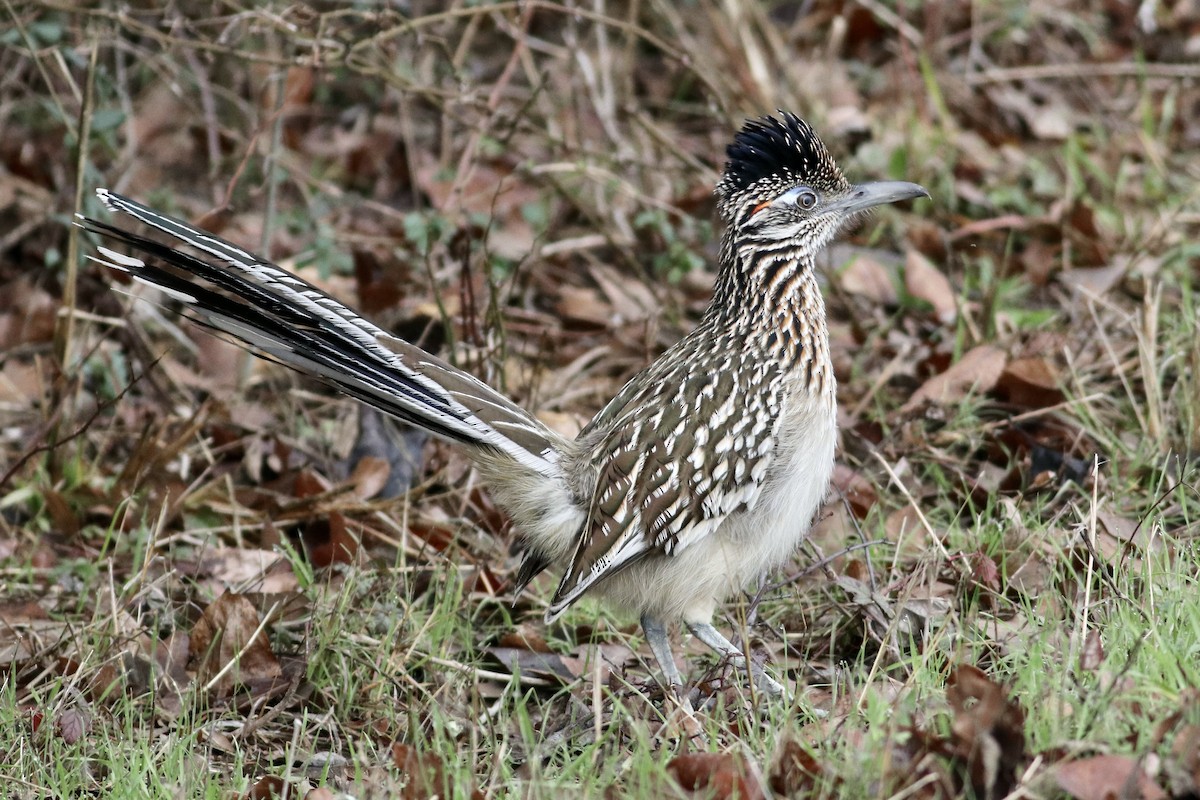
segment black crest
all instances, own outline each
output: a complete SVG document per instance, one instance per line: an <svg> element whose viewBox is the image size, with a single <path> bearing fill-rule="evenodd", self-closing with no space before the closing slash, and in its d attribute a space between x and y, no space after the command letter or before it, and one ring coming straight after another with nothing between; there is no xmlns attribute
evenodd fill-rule
<svg viewBox="0 0 1200 800"><path fill-rule="evenodd" d="M848 184L820 138L806 122L790 113L781 111L779 117L768 116L755 120L748 120L727 149L727 162L723 176L717 187L718 193L725 203L735 202L745 193L757 187L771 194L802 183L821 191L845 190Z"/></svg>

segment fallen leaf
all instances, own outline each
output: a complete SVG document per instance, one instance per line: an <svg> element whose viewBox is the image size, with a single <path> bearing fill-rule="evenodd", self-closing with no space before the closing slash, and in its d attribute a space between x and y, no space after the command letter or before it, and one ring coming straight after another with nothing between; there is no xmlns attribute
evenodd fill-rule
<svg viewBox="0 0 1200 800"><path fill-rule="evenodd" d="M0 402L10 404L14 407L25 408L33 407L35 401L45 396L46 390L44 373L38 364L27 362L17 358L6 358L0 369Z"/></svg>
<svg viewBox="0 0 1200 800"><path fill-rule="evenodd" d="M1101 297L1119 284L1127 273L1129 263L1119 260L1115 260L1110 265L1092 268L1078 267L1063 270L1057 274L1058 281L1086 297Z"/></svg>
<svg viewBox="0 0 1200 800"><path fill-rule="evenodd" d="M988 392L995 386L1007 362L1007 357L1004 351L992 345L980 345L966 352L960 360L945 371L927 380L902 407L901 412L911 412L925 403L951 404L959 402L970 395Z"/></svg>
<svg viewBox="0 0 1200 800"><path fill-rule="evenodd" d="M236 586L243 587L252 584L257 591L272 593L290 592L297 588L297 579L286 559L278 553L262 549L226 547L213 549L207 552L200 563L194 566L192 577L216 595Z"/></svg>
<svg viewBox="0 0 1200 800"><path fill-rule="evenodd" d="M192 663L198 664L198 679L205 684L216 679L214 689L218 696L228 696L237 685L244 685L254 691L268 688L282 678L282 671L263 630L259 630L260 617L253 604L244 596L227 591L206 608L192 630L189 645L189 655ZM231 662L236 662L231 669L225 669Z"/></svg>
<svg viewBox="0 0 1200 800"><path fill-rule="evenodd" d="M869 299L878 305L893 306L898 302L898 294L892 272L880 262L870 256L859 254L841 270L838 280L843 290Z"/></svg>
<svg viewBox="0 0 1200 800"><path fill-rule="evenodd" d="M982 551L977 551L969 555L969 560L972 582L992 592L998 592L1000 588L1000 572L995 560Z"/></svg>
<svg viewBox="0 0 1200 800"><path fill-rule="evenodd" d="M1170 760L1167 768L1172 776L1172 787L1178 796L1187 796L1188 791L1193 796L1200 796L1200 725L1192 724L1184 724L1177 731L1170 753ZM1191 710L1186 708L1179 716L1194 709L1194 704ZM1172 724L1178 724L1178 716Z"/></svg>
<svg viewBox="0 0 1200 800"><path fill-rule="evenodd" d="M555 307L556 313L562 318L584 323L602 330L607 328L616 314L606 300L602 299L598 290L591 287L564 285L558 288L558 301Z"/></svg>
<svg viewBox="0 0 1200 800"><path fill-rule="evenodd" d="M1044 140L1059 141L1065 140L1073 131L1075 126L1074 113L1065 100L1057 95L1049 95L1044 91L1033 93L1006 85L998 85L989 88L986 95L995 105L1004 110L1015 113L1028 128L1035 138Z"/></svg>
<svg viewBox="0 0 1200 800"><path fill-rule="evenodd" d="M523 622L501 635L498 643L499 647L514 648L521 648L535 652L548 653L553 652L545 639L540 625L535 626L527 622Z"/></svg>
<svg viewBox="0 0 1200 800"><path fill-rule="evenodd" d="M1137 760L1130 756L1113 754L1105 754L1082 759L1059 765L1055 770L1055 779L1059 787L1076 800L1164 800L1168 796L1141 769Z"/></svg>
<svg viewBox="0 0 1200 800"><path fill-rule="evenodd" d="M615 316L615 321L624 324L640 321L648 318L659 309L660 303L646 284L641 281L631 281L619 271L607 264L592 264L590 273L607 299Z"/></svg>
<svg viewBox="0 0 1200 800"><path fill-rule="evenodd" d="M770 775L769 784L771 788L777 795L791 797L808 797L821 788L832 789L836 783L813 754L791 738L787 738L783 742Z"/></svg>
<svg viewBox="0 0 1200 800"><path fill-rule="evenodd" d="M939 322L946 324L953 322L957 315L956 294L949 280L943 272L935 267L931 261L915 249L909 249L906 254L905 271L904 277L906 289L913 297L928 302L932 307Z"/></svg>
<svg viewBox="0 0 1200 800"><path fill-rule="evenodd" d="M25 277L5 284L0 292L0 351L11 351L21 344L36 344L50 341L53 337L60 303L44 289Z"/></svg>
<svg viewBox="0 0 1200 800"><path fill-rule="evenodd" d="M878 501L878 497L872 484L857 471L838 462L834 468L834 473L831 482L833 486L850 507L857 519L863 519Z"/></svg>
<svg viewBox="0 0 1200 800"><path fill-rule="evenodd" d="M1099 629L1088 629L1080 656L1080 666L1083 671L1094 672L1103 662L1105 654Z"/></svg>
<svg viewBox="0 0 1200 800"><path fill-rule="evenodd" d="M304 499L319 496L332 490L333 486L325 477L312 470L304 469L297 473L293 486L293 496L298 499Z"/></svg>
<svg viewBox="0 0 1200 800"><path fill-rule="evenodd" d="M538 189L524 180L521 173L475 160L471 163L464 177L458 170L448 171L430 157L419 155L419 164L414 176L417 186L427 194L434 208L451 218L461 215L477 214L486 215L494 221L487 229L486 245L489 251L507 259L518 260L528 255L537 238L537 232L522 212L522 207L540 200Z"/></svg>
<svg viewBox="0 0 1200 800"><path fill-rule="evenodd" d="M1017 769L1025 754L1024 715L1019 705L1007 697L1007 691L975 666L961 665L951 673L945 694L954 714L951 728L953 740L952 754L966 769L967 775L976 797L1006 797L1015 787L1018 777Z"/></svg>
<svg viewBox="0 0 1200 800"><path fill-rule="evenodd" d="M367 456L359 459L347 480L352 487L354 495L359 499L364 501L372 498L379 494L387 484L391 470L387 460L372 456Z"/></svg>
<svg viewBox="0 0 1200 800"><path fill-rule="evenodd" d="M350 533L346 518L342 513L330 512L327 516L311 518L301 526L301 540L308 558L313 565L320 568L327 567L335 563L350 564L355 562L360 543L356 537Z"/></svg>
<svg viewBox="0 0 1200 800"><path fill-rule="evenodd" d="M715 753L701 752L683 754L675 757L667 764L667 770L685 790L692 792L703 792L704 797L719 800L736 797L740 800L759 800L766 797L764 788L743 757L728 753Z"/></svg>
<svg viewBox="0 0 1200 800"><path fill-rule="evenodd" d="M560 655L548 652L540 652L518 647L487 647L484 651L494 658L512 673L527 677L564 685L571 683L580 677L581 671L577 665L568 665Z"/></svg>
<svg viewBox="0 0 1200 800"><path fill-rule="evenodd" d="M1060 381L1056 371L1046 359L1038 357L1013 359L1004 368L996 383L995 389L998 397L1021 408L1030 409L1040 409L1056 405L1065 401L1065 396L1059 387Z"/></svg>
<svg viewBox="0 0 1200 800"><path fill-rule="evenodd" d="M392 744L392 758L394 766L408 779L400 795L405 800L427 800L434 797L448 797L455 796L446 784L445 772L442 760L436 753L419 751L411 745L397 742Z"/></svg>
<svg viewBox="0 0 1200 800"><path fill-rule="evenodd" d="M79 706L72 706L62 711L56 719L56 728L61 738L68 744L76 744L91 730L91 715L83 708Z"/></svg>
<svg viewBox="0 0 1200 800"><path fill-rule="evenodd" d="M1057 269L1061 268L1061 242L1048 242L1035 238L1025 248L1018 258L1023 267L1024 272L1035 286L1045 286Z"/></svg>
<svg viewBox="0 0 1200 800"><path fill-rule="evenodd" d="M278 776L264 776L254 783L246 795L246 800L286 800L294 795L285 780Z"/></svg>

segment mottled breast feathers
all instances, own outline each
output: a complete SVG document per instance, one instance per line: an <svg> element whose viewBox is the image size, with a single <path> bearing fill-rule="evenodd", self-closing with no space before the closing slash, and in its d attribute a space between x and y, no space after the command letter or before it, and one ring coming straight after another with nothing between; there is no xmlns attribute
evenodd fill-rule
<svg viewBox="0 0 1200 800"><path fill-rule="evenodd" d="M627 385L579 437L596 436L602 443L590 449L597 481L586 522L570 566L551 605L552 614L565 607L596 582L652 553L673 555L713 532L729 515L753 507L770 464L774 442L774 427L783 399L781 366L750 354L747 340L740 343L715 341L720 335L702 326L676 345L673 351Z"/></svg>

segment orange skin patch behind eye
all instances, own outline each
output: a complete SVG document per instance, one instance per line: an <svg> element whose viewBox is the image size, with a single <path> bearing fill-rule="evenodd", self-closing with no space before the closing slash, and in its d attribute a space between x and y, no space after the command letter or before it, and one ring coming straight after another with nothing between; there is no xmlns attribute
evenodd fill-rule
<svg viewBox="0 0 1200 800"><path fill-rule="evenodd" d="M772 204L772 200L767 200L756 205L752 211L751 216L768 207Z"/></svg>

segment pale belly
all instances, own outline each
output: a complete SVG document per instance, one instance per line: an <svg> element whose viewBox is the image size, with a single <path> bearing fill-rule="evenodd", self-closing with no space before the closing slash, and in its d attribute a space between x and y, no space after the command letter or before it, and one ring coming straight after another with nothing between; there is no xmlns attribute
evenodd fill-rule
<svg viewBox="0 0 1200 800"><path fill-rule="evenodd" d="M731 515L716 531L673 555L651 555L597 584L592 591L618 606L639 615L646 613L664 620L679 619L689 622L710 622L716 608L727 598L754 583L764 573L787 560L803 540L827 492L832 470L836 436L835 416L830 407L797 419L780 432L781 458L772 464L761 499L752 510Z"/></svg>

